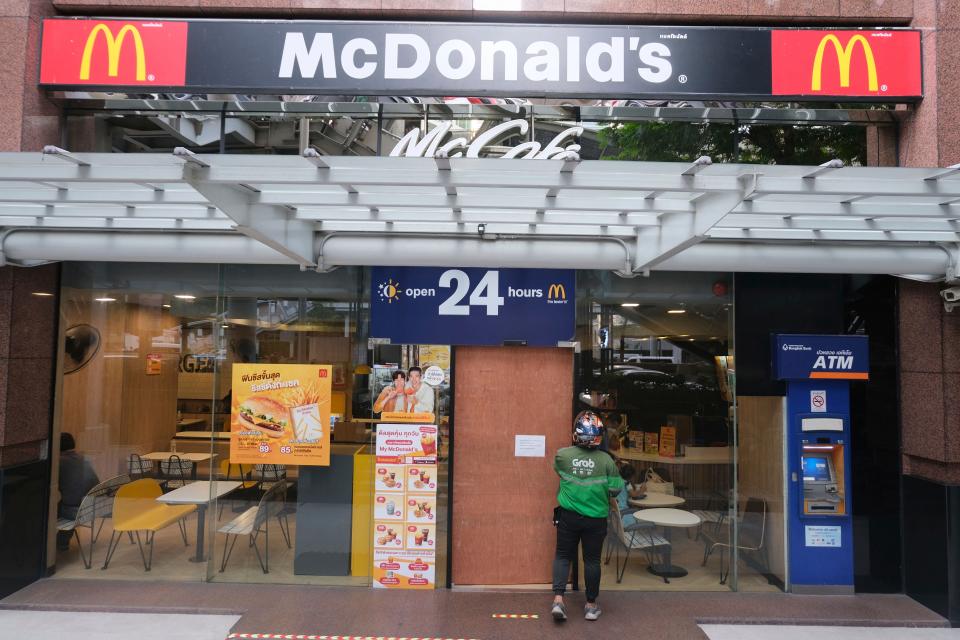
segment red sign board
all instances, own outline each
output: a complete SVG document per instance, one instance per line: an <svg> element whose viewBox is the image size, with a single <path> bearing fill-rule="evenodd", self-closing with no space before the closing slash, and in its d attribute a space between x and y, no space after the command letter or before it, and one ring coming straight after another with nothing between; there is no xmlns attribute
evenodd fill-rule
<svg viewBox="0 0 960 640"><path fill-rule="evenodd" d="M97 20L48 20L44 22L40 76L40 84L115 86L144 85L173 87L185 85L186 70L188 22Z"/></svg>
<svg viewBox="0 0 960 640"><path fill-rule="evenodd" d="M774 30L771 35L772 95L807 96L829 95L836 96L916 97L922 95L920 31L878 31Z"/></svg>

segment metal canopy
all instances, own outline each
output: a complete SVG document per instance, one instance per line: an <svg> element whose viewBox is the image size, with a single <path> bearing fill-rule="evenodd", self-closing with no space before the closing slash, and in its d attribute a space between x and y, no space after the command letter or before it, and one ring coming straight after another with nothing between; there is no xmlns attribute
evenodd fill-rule
<svg viewBox="0 0 960 640"><path fill-rule="evenodd" d="M137 260L141 261L293 263L323 271L344 264L398 264L602 268L630 275L660 269L913 274L919 277L956 279L957 249L960 238L960 168L937 169L842 167L835 161L819 167L713 164L705 157L692 164L579 160L574 153L558 160L510 160L494 158L429 158L255 155L197 155L180 148L173 155L72 153L49 146L43 153L0 153L0 263L32 264L51 260Z"/></svg>

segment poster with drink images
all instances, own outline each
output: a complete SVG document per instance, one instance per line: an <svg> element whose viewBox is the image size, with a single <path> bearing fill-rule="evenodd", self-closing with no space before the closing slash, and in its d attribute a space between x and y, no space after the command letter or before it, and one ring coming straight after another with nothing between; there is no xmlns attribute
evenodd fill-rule
<svg viewBox="0 0 960 640"><path fill-rule="evenodd" d="M438 481L437 446L438 431L436 425L394 424L383 423L377 426L373 533L374 543L373 573L374 587L396 589L435 589L437 485Z"/></svg>
<svg viewBox="0 0 960 640"><path fill-rule="evenodd" d="M330 457L331 365L293 365L243 364L235 363L232 369L232 388L230 458L232 463L329 466Z"/></svg>

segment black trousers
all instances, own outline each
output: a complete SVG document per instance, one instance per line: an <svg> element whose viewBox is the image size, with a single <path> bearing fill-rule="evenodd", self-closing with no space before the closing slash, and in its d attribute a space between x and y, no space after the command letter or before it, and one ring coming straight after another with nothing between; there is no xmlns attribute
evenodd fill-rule
<svg viewBox="0 0 960 640"><path fill-rule="evenodd" d="M556 553L553 564L553 590L556 595L564 595L570 571L571 562L576 562L577 547L582 545L584 565L586 598L588 602L594 602L598 596L601 574L601 562L602 548L607 530L607 518L592 518L561 508L557 533Z"/></svg>

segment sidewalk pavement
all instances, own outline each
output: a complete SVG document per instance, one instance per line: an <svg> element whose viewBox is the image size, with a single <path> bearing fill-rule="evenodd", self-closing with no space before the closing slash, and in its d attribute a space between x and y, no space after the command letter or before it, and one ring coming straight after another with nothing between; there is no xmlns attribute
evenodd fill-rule
<svg viewBox="0 0 960 640"><path fill-rule="evenodd" d="M759 625L700 625L710 640L808 640L812 637L834 640L960 640L960 629L848 627L820 627L812 631L809 626Z"/></svg>
<svg viewBox="0 0 960 640"><path fill-rule="evenodd" d="M174 637L180 640L224 640L240 616L129 613L30 611L0 610L0 638L7 640L127 640L134 636L139 640L167 640Z"/></svg>
<svg viewBox="0 0 960 640"><path fill-rule="evenodd" d="M471 638L479 640L539 640L544 637L582 640L585 633L615 638L648 637L660 640L703 640L707 637L699 625L772 624L944 628L948 622L904 595L800 596L787 594L614 592L601 594L600 602L604 612L599 622L588 622L578 615L583 606L582 593L568 595L569 622L557 625L549 616L550 592L482 592L441 590L429 592L389 592L370 589L246 584L48 579L40 581L0 601L0 609L225 615L241 616L231 631L238 634L287 634L425 638ZM540 618L497 618L500 614L536 615Z"/></svg>

